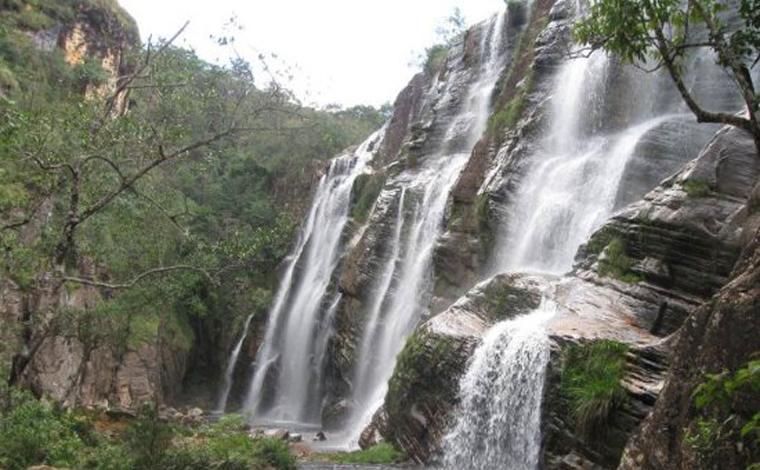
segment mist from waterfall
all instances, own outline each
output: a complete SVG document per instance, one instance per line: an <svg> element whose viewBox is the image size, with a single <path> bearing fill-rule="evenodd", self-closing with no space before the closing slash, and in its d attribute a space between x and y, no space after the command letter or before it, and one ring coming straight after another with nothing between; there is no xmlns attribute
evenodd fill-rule
<svg viewBox="0 0 760 470"><path fill-rule="evenodd" d="M297 244L288 261L270 312L264 340L257 354L253 376L243 409L250 421L260 422L319 424L321 410L321 390L324 354L340 295L330 288L333 275L345 250L343 241L344 229L349 217L350 198L354 180L364 171L373 146L382 138L384 128L370 136L355 152L333 159L329 169L319 182L309 214L301 230Z"/></svg>

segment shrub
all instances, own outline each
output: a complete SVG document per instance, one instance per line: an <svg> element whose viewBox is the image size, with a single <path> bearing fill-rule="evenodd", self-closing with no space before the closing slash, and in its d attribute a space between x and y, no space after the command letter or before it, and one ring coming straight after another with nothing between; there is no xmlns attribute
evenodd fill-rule
<svg viewBox="0 0 760 470"><path fill-rule="evenodd" d="M449 49L446 45L441 44L437 44L425 49L425 59L423 67L424 73L431 75L438 71L443 65L448 55Z"/></svg>
<svg viewBox="0 0 760 470"><path fill-rule="evenodd" d="M202 430L202 435L206 438L205 444L209 454L216 462L225 462L230 465L234 462L250 466L246 468L258 468L273 467L279 470L294 470L296 466L296 461L287 444L281 440L266 438L253 438L248 433L248 427L240 416L230 415L222 418L219 422L209 426Z"/></svg>
<svg viewBox="0 0 760 470"><path fill-rule="evenodd" d="M374 174L372 175L361 175L356 182L356 190L358 195L355 203L352 209L352 216L356 222L361 223L366 222L370 212L385 183L385 175L381 174Z"/></svg>
<svg viewBox="0 0 760 470"><path fill-rule="evenodd" d="M135 461L135 468L149 470L157 469L164 460L167 450L170 446L175 433L171 425L159 420L155 406L145 405L141 411L140 416L127 430L125 434L126 445Z"/></svg>
<svg viewBox="0 0 760 470"><path fill-rule="evenodd" d="M561 384L561 394L569 403L570 413L580 434L586 437L593 437L605 430L613 411L621 407L627 398L620 380L625 376L625 355L629 346L615 341L602 340L580 345L572 345L564 351Z"/></svg>
<svg viewBox="0 0 760 470"><path fill-rule="evenodd" d="M74 467L85 445L75 431L71 419L45 401L38 400L26 392L13 389L7 410L0 415L0 467L9 470L23 470L33 465L42 464L65 467Z"/></svg>

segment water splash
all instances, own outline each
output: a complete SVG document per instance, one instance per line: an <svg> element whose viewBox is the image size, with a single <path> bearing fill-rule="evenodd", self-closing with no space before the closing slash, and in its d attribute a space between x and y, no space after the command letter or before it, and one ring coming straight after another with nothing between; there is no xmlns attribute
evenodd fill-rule
<svg viewBox="0 0 760 470"><path fill-rule="evenodd" d="M541 442L541 401L544 385L544 378L551 347L543 325L556 313L556 306L545 299L535 312L499 323L488 331L473 356L471 365L460 383L460 402L455 426L443 441L444 458L443 467L448 470L472 469L485 470L532 470L538 467Z"/></svg>

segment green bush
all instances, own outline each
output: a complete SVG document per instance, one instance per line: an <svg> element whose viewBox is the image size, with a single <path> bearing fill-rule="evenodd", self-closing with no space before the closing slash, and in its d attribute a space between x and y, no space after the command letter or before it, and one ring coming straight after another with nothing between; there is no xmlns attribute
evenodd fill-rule
<svg viewBox="0 0 760 470"><path fill-rule="evenodd" d="M373 174L371 175L362 175L357 179L355 189L358 194L356 201L352 209L352 216L356 222L361 223L366 222L370 212L385 183L385 174Z"/></svg>
<svg viewBox="0 0 760 470"><path fill-rule="evenodd" d="M33 465L44 464L62 467L75 467L79 457L85 448L85 444L75 430L75 426L70 417L56 409L47 402L38 400L26 392L13 389L7 410L0 414L0 467L9 470L23 470Z"/></svg>
<svg viewBox="0 0 760 470"><path fill-rule="evenodd" d="M625 375L625 356L629 346L618 342L607 340L600 340L581 345L572 345L565 350L563 357L563 367L561 381L561 394L568 401L571 415L580 434L586 437L598 436L605 430L613 411L621 407L626 399L626 394L621 382Z"/></svg>
<svg viewBox="0 0 760 470"><path fill-rule="evenodd" d="M294 470L296 466L296 461L289 448L287 443L280 440L267 438L253 438L248 433L248 427L240 416L234 415L224 416L218 423L206 426L200 433L205 439L205 446L212 457L219 462L237 462L247 465L251 468L260 468L271 467L281 470Z"/></svg>
<svg viewBox="0 0 760 470"><path fill-rule="evenodd" d="M443 65L449 53L449 48L445 45L441 44L437 44L425 49L425 57L423 69L427 74L431 75L438 71Z"/></svg>

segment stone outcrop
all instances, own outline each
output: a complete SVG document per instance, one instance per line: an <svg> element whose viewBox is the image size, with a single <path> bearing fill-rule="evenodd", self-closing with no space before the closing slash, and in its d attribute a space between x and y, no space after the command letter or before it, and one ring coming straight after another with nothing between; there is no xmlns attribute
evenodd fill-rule
<svg viewBox="0 0 760 470"><path fill-rule="evenodd" d="M337 284L343 296L335 321L335 333L329 345L327 376L327 389L330 393L324 417L328 426L340 420L338 410L347 410L351 405L343 401L350 391L355 357L355 349L362 333L362 321L370 294L377 284L380 268L386 261L393 248L389 242L393 235L401 192L396 182L414 178L422 163L442 148L442 143L446 142L446 150L454 154L467 143L452 137L448 129L467 124L454 121L462 107L467 105L468 85L478 77L480 62L479 45L489 29L487 21L468 30L457 43L452 45L447 59L435 70L431 69L414 77L408 86L398 96L395 109L375 158L371 163L389 176L375 203L367 224L358 229L350 245L345 267ZM405 202L406 212L417 203L413 198L422 197L408 190ZM411 213L404 213L405 219L410 219Z"/></svg>
<svg viewBox="0 0 760 470"><path fill-rule="evenodd" d="M673 176L665 180L642 200L629 206L614 216L579 249L575 270L577 276L595 283L605 284L633 298L649 303L651 312L658 312L657 306L667 302L660 335L674 332L692 310L726 283L742 248L742 227L747 216L746 203L754 183L760 174L760 160L756 157L752 140L741 130L726 128L719 131L698 157ZM614 239L625 250L625 270L642 281L633 285L599 275L600 266L599 259L603 251Z"/></svg>
<svg viewBox="0 0 760 470"><path fill-rule="evenodd" d="M503 71L492 97L494 110L488 130L476 145L450 196L450 210L446 222L446 230L435 250L436 287L432 307L434 312L441 311L485 275L490 268L488 260L500 222L497 213L492 210L494 202L503 199L490 187L505 186L507 175L517 178L521 173L517 168L523 157L531 152L535 131L541 127L545 114L544 106L551 91L552 78L557 67L563 60L561 50L568 39L568 12L565 3L544 0L532 3L530 15L526 15L527 6L514 7L507 12L508 20L507 40L512 54L519 53ZM511 129L504 129L495 124L497 110L507 107L517 98L529 75L531 86L524 91L523 118ZM525 16L531 17L525 24ZM523 47L516 51L518 43Z"/></svg>
<svg viewBox="0 0 760 470"><path fill-rule="evenodd" d="M716 404L701 410L696 407L693 396L697 387L706 381L706 374L734 373L757 355L760 332L760 230L760 183L756 185L746 209L746 217L741 238L743 249L742 254L730 275L730 281L709 301L704 303L691 315L675 336L672 365L654 410L628 444L619 469L624 470L664 469L681 470L723 468L747 468L760 459L760 450L753 437L743 438L738 435L736 428L747 422L760 408L760 398L756 390L739 389L730 395L727 409ZM695 439L704 423L714 432L713 441L704 443L701 447ZM747 172L733 174L733 181L747 179ZM725 425L731 415L731 423Z"/></svg>

